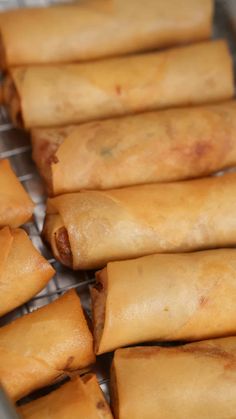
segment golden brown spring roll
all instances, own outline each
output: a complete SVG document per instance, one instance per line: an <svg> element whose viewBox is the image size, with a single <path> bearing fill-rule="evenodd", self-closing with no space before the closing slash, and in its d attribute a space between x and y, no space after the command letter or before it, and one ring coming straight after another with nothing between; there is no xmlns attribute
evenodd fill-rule
<svg viewBox="0 0 236 419"><path fill-rule="evenodd" d="M75 269L89 269L101 267L110 261L129 259L154 253L181 252L210 248L231 246L236 244L236 202L235 198L236 190L236 174L228 174L223 176L163 184L146 185L106 191L91 191L61 195L48 200L47 211L43 232L45 240L50 244L56 258L66 265Z"/></svg>
<svg viewBox="0 0 236 419"><path fill-rule="evenodd" d="M236 410L236 337L231 337L222 339L212 340L172 348L150 347L141 347L120 349L115 352L111 373L112 402L116 419L191 419L234 419Z"/></svg>
<svg viewBox="0 0 236 419"><path fill-rule="evenodd" d="M95 374L86 374L81 379L78 375L75 378L63 385L58 389L45 396L25 405L18 409L20 414L23 419L74 419L112 419L110 409L99 386Z"/></svg>
<svg viewBox="0 0 236 419"><path fill-rule="evenodd" d="M193 341L223 336L236 335L235 301L236 297L236 249L219 249L192 253L172 254L157 254L127 261L115 262L108 263L107 267L97 273L97 282L91 290L93 305L95 351L99 354L113 350L120 347L150 341Z"/></svg>
<svg viewBox="0 0 236 419"><path fill-rule="evenodd" d="M0 62L2 69L10 66L27 65L37 63L43 63L83 61L102 57L111 56L161 47L187 42L203 40L210 37L212 24L213 0L187 0L150 0L144 1L128 0L96 0L92 1L86 0L75 6L67 6L27 9L9 11L0 14L0 31L1 35L0 54Z"/></svg>
<svg viewBox="0 0 236 419"><path fill-rule="evenodd" d="M16 320L0 329L0 381L12 399L17 400L28 394L34 390L52 383L57 379L75 370L82 369L90 364L94 362L93 343L92 336L87 324L79 299L75 291L69 291L54 302Z"/></svg>
<svg viewBox="0 0 236 419"><path fill-rule="evenodd" d="M20 182L13 171L8 160L0 160L0 227L3 227L7 225L14 228L19 226L30 220L32 216L34 208L34 205L31 199L24 189Z"/></svg>
<svg viewBox="0 0 236 419"><path fill-rule="evenodd" d="M191 105L222 100L231 98L234 92L232 60L226 41L219 40L167 50L162 52L117 58L89 63L67 65L20 67L11 69L4 85L4 99L14 124L28 128L64 125L128 114L180 105Z"/></svg>
<svg viewBox="0 0 236 419"><path fill-rule="evenodd" d="M172 181L202 176L236 165L236 100L220 104L178 109L173 109L124 117L103 121L92 122L77 126L49 129L32 129L33 157L45 182L50 195L55 195L87 189L108 189L132 185L166 181Z"/></svg>
<svg viewBox="0 0 236 419"><path fill-rule="evenodd" d="M29 300L46 286L47 282L51 279L55 272L51 265L47 261L35 248L24 230L20 229L12 229L5 227L0 232L0 311L0 316L8 312Z"/></svg>

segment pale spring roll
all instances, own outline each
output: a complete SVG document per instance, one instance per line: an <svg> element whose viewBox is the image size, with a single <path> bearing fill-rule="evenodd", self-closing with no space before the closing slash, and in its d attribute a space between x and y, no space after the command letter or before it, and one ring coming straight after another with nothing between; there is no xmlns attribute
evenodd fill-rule
<svg viewBox="0 0 236 419"><path fill-rule="evenodd" d="M0 58L1 67L5 68L10 66L27 65L35 63L46 63L82 61L103 57L122 54L200 40L204 40L210 36L212 27L213 1L209 0L181 0L150 0L144 1L128 0L98 0L92 1L86 0L75 6L64 6L29 9L21 9L9 11L0 14L1 51Z"/></svg>
<svg viewBox="0 0 236 419"><path fill-rule="evenodd" d="M180 105L192 105L222 100L231 98L234 94L233 73L232 59L226 41L219 40L167 50L163 52L124 57L88 63L65 65L21 67L10 69L3 88L4 100L14 123L25 128L54 126L85 122L90 120L99 119Z"/></svg>
<svg viewBox="0 0 236 419"><path fill-rule="evenodd" d="M110 409L100 388L95 375L93 374L86 374L81 378L77 376L56 390L47 395L25 405L19 408L18 411L23 419L74 419L112 419Z"/></svg>
<svg viewBox="0 0 236 419"><path fill-rule="evenodd" d="M54 302L16 320L0 329L0 381L10 397L16 401L36 389L52 383L57 379L75 370L82 369L95 361L93 350L93 339L81 306L79 298L74 291L69 291Z"/></svg>
<svg viewBox="0 0 236 419"><path fill-rule="evenodd" d="M95 351L99 354L113 350L120 347L147 341L169 341L180 340L191 341L236 334L235 302L236 298L236 249L218 249L193 253L177 254L157 254L127 261L108 263L107 267L97 273L97 281L91 292L93 307Z"/></svg>
<svg viewBox="0 0 236 419"><path fill-rule="evenodd" d="M36 129L32 130L33 158L46 184L47 190L50 195L55 195L87 189L108 189L132 185L166 181L172 181L203 176L236 165L236 101L231 101L218 104L167 110L147 113L102 121L91 122L77 126L73 126L62 128Z"/></svg>
<svg viewBox="0 0 236 419"><path fill-rule="evenodd" d="M112 403L116 419L210 419L234 419L236 410L236 337L231 337L222 339L212 340L172 348L150 347L141 347L120 349L115 352L111 374Z"/></svg>
<svg viewBox="0 0 236 419"><path fill-rule="evenodd" d="M0 232L0 311L0 316L12 310L29 300L40 291L44 288L55 272L51 265L47 261L35 248L24 230L20 229L10 229L9 227L5 227Z"/></svg>
<svg viewBox="0 0 236 419"><path fill-rule="evenodd" d="M235 198L236 190L236 174L228 174L223 176L175 183L146 185L106 191L91 191L61 195L48 200L47 211L43 232L45 240L50 244L56 258L66 265L75 269L89 269L101 267L110 261L134 258L154 253L181 252L210 248L231 246L236 244L236 202Z"/></svg>
<svg viewBox="0 0 236 419"><path fill-rule="evenodd" d="M0 227L8 225L13 228L18 227L28 221L29 221L32 216L34 208L34 205L31 199L23 187L13 171L8 160L0 160Z"/></svg>

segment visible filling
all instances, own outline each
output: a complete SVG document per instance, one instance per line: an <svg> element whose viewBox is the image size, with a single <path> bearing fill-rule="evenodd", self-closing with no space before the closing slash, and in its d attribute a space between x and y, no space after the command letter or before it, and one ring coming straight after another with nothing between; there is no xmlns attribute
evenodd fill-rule
<svg viewBox="0 0 236 419"><path fill-rule="evenodd" d="M42 236L45 241L48 242L51 247L56 258L58 259L67 266L71 268L73 265L73 255L71 250L69 238L67 230L61 217L59 213L51 213L46 215L45 221L43 227Z"/></svg>
<svg viewBox="0 0 236 419"><path fill-rule="evenodd" d="M95 346L95 352L97 353L99 349L100 344L104 328L105 318L105 313L107 293L107 268L104 269L96 273L96 281L95 285L91 288L92 310L94 334Z"/></svg>
<svg viewBox="0 0 236 419"><path fill-rule="evenodd" d="M73 258L68 235L67 229L63 226L58 229L55 233L55 242L60 259L63 264L69 267L73 267Z"/></svg>
<svg viewBox="0 0 236 419"><path fill-rule="evenodd" d="M24 124L23 123L21 108L20 98L14 83L13 80L10 75L7 75L5 79L4 78L3 89L3 99L12 120L15 125L22 128Z"/></svg>

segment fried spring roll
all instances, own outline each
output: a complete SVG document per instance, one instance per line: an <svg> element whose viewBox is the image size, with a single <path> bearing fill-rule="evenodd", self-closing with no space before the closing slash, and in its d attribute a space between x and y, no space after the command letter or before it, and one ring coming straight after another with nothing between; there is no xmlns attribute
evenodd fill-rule
<svg viewBox="0 0 236 419"><path fill-rule="evenodd" d="M169 341L180 340L191 341L224 336L236 335L235 303L236 299L236 249L218 249L193 253L177 254L158 254L128 261L108 263L107 267L97 273L97 281L91 292L93 307L95 351L99 354L113 350L120 347L150 341Z"/></svg>
<svg viewBox="0 0 236 419"><path fill-rule="evenodd" d="M26 192L13 171L8 160L0 160L0 228L8 225L13 228L18 227L28 221L32 216L34 208L34 205L28 194Z"/></svg>
<svg viewBox="0 0 236 419"><path fill-rule="evenodd" d="M191 105L227 99L231 98L234 92L232 60L226 41L218 40L173 49L157 53L117 58L90 63L50 66L21 67L10 69L3 88L4 100L14 123L25 128L54 126L85 122L90 120L99 119L180 105Z"/></svg>
<svg viewBox="0 0 236 419"><path fill-rule="evenodd" d="M103 121L92 122L78 126L50 129L32 129L33 157L45 182L50 195L55 195L87 189L108 189L139 184L186 179L207 175L222 169L236 165L236 102L232 101L221 104L179 109L173 109L124 117Z"/></svg>
<svg viewBox="0 0 236 419"><path fill-rule="evenodd" d="M23 419L40 419L44 418L51 419L112 419L110 409L99 386L95 374L87 374L80 378L79 375L59 388L46 396L38 399L19 408L19 412Z"/></svg>
<svg viewBox="0 0 236 419"><path fill-rule="evenodd" d="M67 6L27 9L9 11L0 14L0 31L1 35L0 54L0 64L3 69L10 66L27 65L37 63L43 64L48 63L81 61L139 51L194 41L203 40L210 37L212 26L213 0L188 0L188 4L183 0L149 0L145 2L132 0L98 0L92 1L86 0L75 6Z"/></svg>
<svg viewBox="0 0 236 419"><path fill-rule="evenodd" d="M236 406L236 337L212 340L172 348L150 347L141 347L122 349L117 350L114 357L111 374L111 384L113 407L116 419L125 419L129 418L138 419L229 419L235 418Z"/></svg>
<svg viewBox="0 0 236 419"><path fill-rule="evenodd" d="M236 202L235 198L236 190L236 174L229 174L222 176L189 181L163 184L146 185L106 191L91 191L61 195L48 200L47 211L43 232L45 240L50 244L56 258L66 265L75 269L89 269L101 267L110 261L129 259L154 253L181 252L210 248L231 246L236 244Z"/></svg>
<svg viewBox="0 0 236 419"><path fill-rule="evenodd" d="M12 399L17 400L28 394L34 390L52 383L57 379L74 370L82 369L90 364L94 362L93 343L93 339L82 310L79 298L74 291L69 291L54 302L16 320L0 329L0 380L9 395Z"/></svg>
<svg viewBox="0 0 236 419"><path fill-rule="evenodd" d="M47 283L52 277L55 271L47 261L35 248L24 230L20 229L15 229L11 230L7 226L0 231L0 310L0 316L12 310L27 301L44 288Z"/></svg>

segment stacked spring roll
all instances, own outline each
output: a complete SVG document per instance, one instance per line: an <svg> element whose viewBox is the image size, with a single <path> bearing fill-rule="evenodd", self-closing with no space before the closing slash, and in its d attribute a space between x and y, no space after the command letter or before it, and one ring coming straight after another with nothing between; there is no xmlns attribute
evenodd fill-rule
<svg viewBox="0 0 236 419"><path fill-rule="evenodd" d="M54 254L63 264L74 269L92 269L102 267L110 261L129 259L154 253L162 253L183 252L211 248L232 246L236 245L236 220L234 214L236 210L235 194L236 190L236 174L232 173L219 177L212 177L172 183L135 186L127 188L104 191L87 191L62 195L48 200L47 210L43 233L45 240L50 244Z"/></svg>
<svg viewBox="0 0 236 419"><path fill-rule="evenodd" d="M61 65L18 67L9 69L3 88L3 98L15 125L27 128L56 126L83 122L87 121L176 106L193 105L229 99L233 96L234 91L232 59L225 40L217 40L163 51L97 61L93 63L85 63Z"/></svg>
<svg viewBox="0 0 236 419"><path fill-rule="evenodd" d="M92 122L85 124L60 128L32 129L32 136L33 158L45 182L48 194L54 196L60 194L79 191L85 189L110 189L139 184L179 180L204 176L235 165L236 161L236 124L235 120L236 106L236 101L230 101L225 103L152 112L101 121Z"/></svg>
<svg viewBox="0 0 236 419"><path fill-rule="evenodd" d="M95 349L98 354L110 351L123 346L151 341L191 341L236 334L235 302L236 298L236 249L218 249L182 254L157 254L128 261L114 262L109 263L106 268L97 273L97 282L91 291L92 295L94 326Z"/></svg>
<svg viewBox="0 0 236 419"><path fill-rule="evenodd" d="M17 10L10 11L0 14L1 49L0 56L1 67L5 69L12 66L65 62L81 61L104 57L124 54L177 44L204 40L211 36L213 7L213 0L189 0L187 4L185 0L148 0L144 2L132 0L114 0L110 1L102 0L85 0L77 5Z"/></svg>
<svg viewBox="0 0 236 419"><path fill-rule="evenodd" d="M235 417L236 407L236 337L228 337L230 338L211 340L173 348L147 347L130 348L117 350L114 357L111 375L112 404L116 419L125 419L129 418L138 419L214 419L227 419Z"/></svg>

